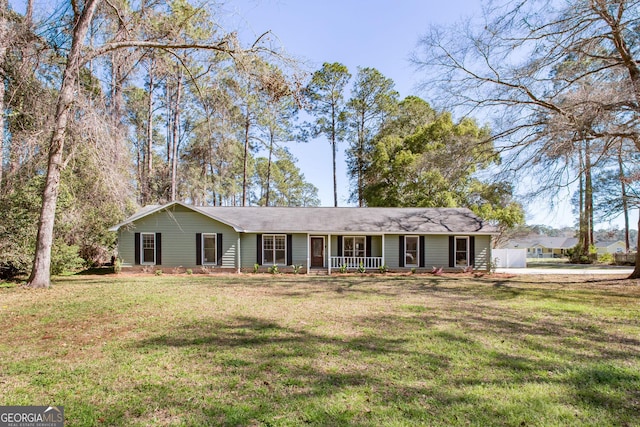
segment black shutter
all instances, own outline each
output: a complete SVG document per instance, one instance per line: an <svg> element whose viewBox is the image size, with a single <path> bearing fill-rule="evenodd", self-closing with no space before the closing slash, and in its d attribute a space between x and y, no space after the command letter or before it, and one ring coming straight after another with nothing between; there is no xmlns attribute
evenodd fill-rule
<svg viewBox="0 0 640 427"><path fill-rule="evenodd" d="M196 233L196 265L203 265L202 258L202 233Z"/></svg>
<svg viewBox="0 0 640 427"><path fill-rule="evenodd" d="M475 263L475 236L470 236L469 241L469 252L468 257L469 255L469 265L474 267Z"/></svg>
<svg viewBox="0 0 640 427"><path fill-rule="evenodd" d="M287 235L286 246L286 259L287 265L293 265L292 249L293 245L293 236L290 234Z"/></svg>
<svg viewBox="0 0 640 427"><path fill-rule="evenodd" d="M216 248L217 264L218 266L222 266L223 260L223 234L219 232L216 236Z"/></svg>
<svg viewBox="0 0 640 427"><path fill-rule="evenodd" d="M156 233L155 238L156 261L156 265L160 265L162 264L161 257L162 252L161 251L161 246L162 248L161 241L161 233Z"/></svg>
<svg viewBox="0 0 640 427"><path fill-rule="evenodd" d="M263 252L262 251L262 234L258 234L256 235L257 239L257 243L256 244L257 248L257 252L256 257L257 257L256 262L258 265L262 265Z"/></svg>
<svg viewBox="0 0 640 427"><path fill-rule="evenodd" d="M419 266L422 268L426 267L425 266L425 262L426 256L425 251L426 253L425 246L425 236L419 236Z"/></svg>
<svg viewBox="0 0 640 427"><path fill-rule="evenodd" d="M455 237L453 236L449 236L449 267L455 267Z"/></svg>
<svg viewBox="0 0 640 427"><path fill-rule="evenodd" d="M135 233L134 236L134 261L135 265L140 265L141 263L141 234L139 233Z"/></svg>
<svg viewBox="0 0 640 427"><path fill-rule="evenodd" d="M404 267L405 265L405 238L403 235L399 236L399 267Z"/></svg>
<svg viewBox="0 0 640 427"><path fill-rule="evenodd" d="M371 246L372 248L372 236L366 236L366 257L371 257L372 251Z"/></svg>
<svg viewBox="0 0 640 427"><path fill-rule="evenodd" d="M338 235L337 238L337 255L340 257L344 256L343 255L343 243L342 236Z"/></svg>

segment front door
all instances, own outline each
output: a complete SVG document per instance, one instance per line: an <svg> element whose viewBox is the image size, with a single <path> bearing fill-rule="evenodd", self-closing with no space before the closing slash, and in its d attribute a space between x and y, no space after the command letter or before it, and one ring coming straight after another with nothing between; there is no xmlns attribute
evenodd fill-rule
<svg viewBox="0 0 640 427"><path fill-rule="evenodd" d="M320 267L320 268L324 267L324 237L311 237L310 241L311 243L311 267Z"/></svg>

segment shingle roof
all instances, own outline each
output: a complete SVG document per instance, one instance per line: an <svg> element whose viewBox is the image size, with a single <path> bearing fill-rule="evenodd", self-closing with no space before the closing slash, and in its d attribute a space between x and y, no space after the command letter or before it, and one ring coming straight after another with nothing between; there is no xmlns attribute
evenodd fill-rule
<svg viewBox="0 0 640 427"><path fill-rule="evenodd" d="M447 234L455 233L476 234L497 234L497 229L465 208L388 208L324 207L196 207L177 203L234 227L237 231L266 233L271 232L350 233L406 233ZM116 230L122 226L154 212L171 207L174 203L169 204L138 212L124 222L115 226L110 230Z"/></svg>
<svg viewBox="0 0 640 427"><path fill-rule="evenodd" d="M240 225L243 230L249 232L267 232L271 231L294 232L353 232L422 233L449 233L453 232L474 233L492 233L497 230L466 209L456 208L333 208L324 207L316 208L311 207L299 208L275 207L207 207L198 209L227 223Z"/></svg>
<svg viewBox="0 0 640 427"><path fill-rule="evenodd" d="M520 240L507 242L504 246L506 248L529 248L538 246L551 249L566 249L573 248L578 242L578 238L556 237L539 236Z"/></svg>
<svg viewBox="0 0 640 427"><path fill-rule="evenodd" d="M625 243L621 240L612 240L610 241L599 241L595 242L595 246L598 247L607 247L618 244L619 243L623 244Z"/></svg>
<svg viewBox="0 0 640 427"><path fill-rule="evenodd" d="M548 248L561 249L568 249L574 247L578 242L578 238L554 237L541 237L532 241L534 244Z"/></svg>

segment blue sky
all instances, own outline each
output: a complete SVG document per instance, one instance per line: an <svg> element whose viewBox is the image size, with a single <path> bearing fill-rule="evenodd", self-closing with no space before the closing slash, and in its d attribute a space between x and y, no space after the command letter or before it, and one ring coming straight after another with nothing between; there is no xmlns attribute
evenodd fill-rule
<svg viewBox="0 0 640 427"><path fill-rule="evenodd" d="M357 74L357 67L374 67L384 75L394 80L396 89L402 98L416 94L415 85L420 81L408 59L420 36L431 23L454 22L463 10L470 10L469 5L476 1L453 0L447 1L391 0L341 0L304 1L300 0L242 0L229 3L228 7L235 11L237 22L232 23L240 28L243 38L248 39L270 30L288 53L305 61L310 70L319 69L324 62L340 62L347 66L352 75ZM319 194L323 206L333 206L333 188L331 148L326 139L320 138L306 143L290 144L289 148L298 159L298 164L308 180L319 188ZM338 170L339 206L348 205L349 185L344 157L345 142L339 147Z"/></svg>
<svg viewBox="0 0 640 427"><path fill-rule="evenodd" d="M304 62L310 71L320 68L323 62L339 62L345 64L354 76L358 67L373 67L394 81L401 98L411 95L421 96L429 102L429 96L419 91L417 87L422 78L408 61L419 40L431 24L451 25L480 13L480 0L229 0L224 7L224 15L230 14L225 31L237 30L244 41L251 41L266 31L271 31L278 44L290 54ZM288 145L305 177L319 189L322 206L333 206L333 184L330 146L326 139L320 138L306 143L293 143ZM554 207L542 202L527 208L527 223L532 224L544 224L558 227L572 225L575 221L569 203L555 200ZM338 194L340 206L348 206L349 186L344 155L345 143L339 148L338 165ZM41 13L51 6L46 0L35 0L35 9ZM16 10L24 10L24 0L9 0ZM621 218L613 223L622 228Z"/></svg>
<svg viewBox="0 0 640 427"><path fill-rule="evenodd" d="M453 25L465 18L480 13L480 2L475 0L449 0L445 1L411 0L374 0L370 1L352 0L297 1L293 0L242 0L229 3L228 10L234 12L236 20L233 25L238 27L243 37L248 40L270 30L287 52L305 61L311 70L319 69L323 62L339 62L345 64L354 76L358 66L376 68L384 75L394 80L396 89L402 98L411 95L420 96L429 101L428 96L417 89L422 77L411 64L409 58L419 40L431 24ZM308 180L319 188L319 195L323 206L333 206L331 148L326 139L320 138L309 142L289 145L291 152L297 157L299 166ZM572 225L575 220L567 203L556 202L557 206L546 206L528 207L527 222L557 226ZM342 143L338 160L338 189L339 205L344 206L348 205L349 186L344 155L346 143Z"/></svg>

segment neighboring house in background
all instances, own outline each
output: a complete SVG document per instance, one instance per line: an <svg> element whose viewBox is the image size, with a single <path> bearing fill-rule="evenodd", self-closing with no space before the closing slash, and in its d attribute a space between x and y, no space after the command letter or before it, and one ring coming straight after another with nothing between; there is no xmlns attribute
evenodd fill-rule
<svg viewBox="0 0 640 427"><path fill-rule="evenodd" d="M467 209L457 208L413 208L245 207L196 207L177 202L146 207L109 230L118 232L118 254L123 267L152 266L192 268L201 267L237 271L251 271L256 266L282 266L302 265L307 273L310 269L335 270L343 266L353 270L361 266L367 269L377 269L384 265L393 270L440 267L458 269L472 266L478 270L489 270L491 257L491 239L498 231Z"/></svg>
<svg viewBox="0 0 640 427"><path fill-rule="evenodd" d="M527 258L559 258L568 256L567 251L572 248L575 247L578 242L577 238L539 236L539 237L525 239L517 241L510 241L505 244L503 248L512 249L527 249Z"/></svg>
<svg viewBox="0 0 640 427"><path fill-rule="evenodd" d="M626 245L624 241L619 240L617 241L604 241L596 242L595 245L597 253L600 255L608 253L612 254L619 253L626 253Z"/></svg>

